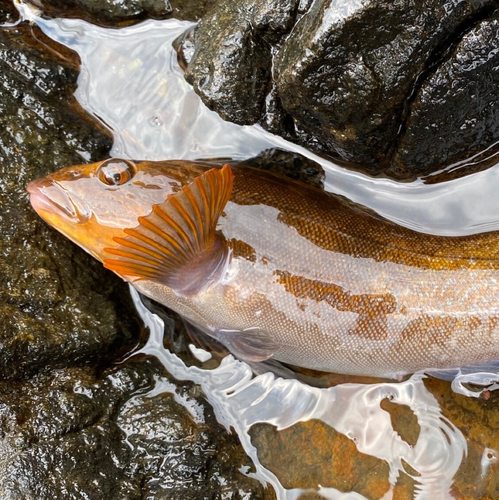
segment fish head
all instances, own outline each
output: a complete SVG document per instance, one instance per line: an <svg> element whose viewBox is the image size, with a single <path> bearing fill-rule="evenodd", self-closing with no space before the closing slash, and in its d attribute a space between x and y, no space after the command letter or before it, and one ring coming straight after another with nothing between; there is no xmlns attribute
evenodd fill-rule
<svg viewBox="0 0 499 500"><path fill-rule="evenodd" d="M244 331L245 319L239 324L230 313L219 327L206 319L230 309L232 302L225 295L225 281L231 261L232 250L222 231L218 227L220 218L226 218L224 208L230 199L235 177L229 164L219 165L197 162L134 162L127 160L112 159L97 163L69 167L32 182L27 187L33 208L48 223L99 260L108 268L133 285L138 291L175 310L194 324L213 334L241 358L256 360L267 359L277 347L271 339L254 329Z"/></svg>
<svg viewBox="0 0 499 500"><path fill-rule="evenodd" d="M220 169L205 162L174 161L158 162L135 162L128 160L110 159L102 162L65 168L40 179L31 182L27 187L33 208L48 223L124 279L133 283L146 280L174 289L178 294L192 294L212 283L219 277L228 254L227 245L217 235L217 222L231 193L233 174L228 164Z"/></svg>
<svg viewBox="0 0 499 500"><path fill-rule="evenodd" d="M191 169L187 162L136 162L120 159L109 159L101 162L64 168L45 177L33 181L27 186L32 206L41 218L103 263L107 256L105 249L116 245L114 238L125 236L124 229L137 226L139 217L149 215L153 205L163 203L169 195L180 190L184 184L199 173L194 164Z"/></svg>

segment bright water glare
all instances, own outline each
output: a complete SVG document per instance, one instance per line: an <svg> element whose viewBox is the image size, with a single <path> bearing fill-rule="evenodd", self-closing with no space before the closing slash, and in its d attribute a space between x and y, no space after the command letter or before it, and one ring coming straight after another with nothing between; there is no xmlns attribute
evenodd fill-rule
<svg viewBox="0 0 499 500"><path fill-rule="evenodd" d="M499 229L499 197L496 190L499 185L499 166L449 182L429 185L422 182L400 183L386 179L374 179L357 172L347 170L273 134L268 133L258 126L240 126L224 121L215 113L207 109L185 80L176 60L176 54L170 44L193 23L172 20L164 21L150 20L134 26L120 29L104 29L79 20L56 19L50 20L35 17L35 13L22 5L23 16L35 18L38 25L49 37L77 51L82 61L76 97L84 109L99 119L113 131L114 139L113 156L153 160L215 158L219 157L246 158L257 154L267 148L278 147L300 153L321 164L326 173L326 189L345 196L376 211L386 217L408 227L429 233L454 235L469 234Z"/></svg>

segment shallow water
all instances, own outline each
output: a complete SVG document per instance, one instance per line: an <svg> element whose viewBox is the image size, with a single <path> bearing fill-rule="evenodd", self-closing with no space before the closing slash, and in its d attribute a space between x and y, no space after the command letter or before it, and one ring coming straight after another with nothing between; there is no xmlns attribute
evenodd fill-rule
<svg viewBox="0 0 499 500"><path fill-rule="evenodd" d="M497 452L484 441L470 454L469 424L457 425L451 417L454 406L444 409L441 403L446 401L437 389L431 390L424 375L416 374L404 382L364 384L344 383L328 388L318 388L293 379L284 380L269 372L253 377L250 366L227 355L217 368L209 370L185 364L179 357L163 347L163 322L143 306L137 294L132 291L138 310L152 332L148 342L142 350L159 358L177 379L194 381L203 388L221 423L236 430L245 449L257 466L256 478L273 485L280 499L296 499L308 491L317 491L324 499L344 500L407 498L443 500L461 497L454 493L456 475L468 455L477 471L472 499L484 491L497 461ZM35 11L20 6L23 16L34 20L47 35L75 50L80 55L82 67L76 96L83 108L103 122L114 134L113 155L133 159L248 158L268 148L279 147L300 153L320 163L326 171L326 188L361 203L406 226L438 234L466 234L499 228L499 198L495 195L499 182L499 167L446 183L428 185L420 181L403 184L384 179L374 179L344 169L257 127L241 127L224 121L206 108L184 80L170 43L191 24L177 21L151 21L118 30L103 29L78 20L49 20L38 18ZM333 436L327 431L323 447L333 438L340 460L352 441L360 464L343 471L340 464L332 463L329 473L316 475L314 484L294 482L272 460L275 456L263 447L274 442L273 429L303 431L302 422L312 426L310 436L319 435L322 423L339 434ZM457 398L473 407L481 391L473 392L459 376L451 383ZM297 467L319 467L307 461L307 446L317 446L302 440L303 449L296 456ZM404 409L407 422L399 428L396 424L397 408ZM205 350L192 348L201 362L211 356ZM497 376L481 374L477 379L495 381ZM281 439L282 449L276 449L282 456L288 451ZM367 477L347 482L354 475ZM405 493L403 477L410 483ZM292 444L295 437L285 434ZM392 411L385 409L388 400Z"/></svg>
<svg viewBox="0 0 499 500"><path fill-rule="evenodd" d="M49 20L38 18L33 10L22 6L23 16L32 18L48 36L76 51L81 58L82 64L76 96L83 108L99 119L114 132L113 156L152 160L213 158L230 157L237 159L252 156L269 147L277 147L298 152L320 163L326 171L326 189L342 195L371 208L388 218L408 227L429 233L455 235L476 233L499 228L499 198L495 190L499 184L499 166L470 176L439 184L426 184L421 180L403 184L387 179L374 179L353 171L349 171L277 136L268 133L259 127L240 126L224 121L215 113L207 109L191 88L184 80L171 45L172 41L193 24L174 20L162 21L150 20L134 26L118 29L100 28L82 21L65 19Z"/></svg>
<svg viewBox="0 0 499 500"><path fill-rule="evenodd" d="M163 347L164 322L144 307L137 292L131 287L131 292L140 315L151 332L148 342L141 352L157 356L177 379L193 381L201 386L213 406L218 419L228 430L232 427L237 432L246 451L257 466L257 478L267 481L275 487L279 499L295 500L303 493L303 489L285 489L273 473L261 465L257 451L250 438L250 428L258 423L270 424L281 430L303 421L317 419L353 440L359 451L386 461L389 467L388 478L391 485L382 498L393 498L393 489L400 473L407 469L403 462L416 471L420 489L414 499L451 499L449 492L453 479L467 450L466 439L453 423L442 415L437 400L426 388L421 374L415 374L409 380L399 383L362 384L348 383L324 389L313 387L293 379L289 380L277 378L270 372L253 377L251 367L230 355L224 358L217 369L208 370L184 364L177 356ZM412 446L402 439L392 426L389 413L381 408L381 402L387 398L395 404L408 406L417 418L420 428L419 437ZM342 492L334 488L319 487L317 491L325 498L333 500L358 500L366 498L358 493Z"/></svg>

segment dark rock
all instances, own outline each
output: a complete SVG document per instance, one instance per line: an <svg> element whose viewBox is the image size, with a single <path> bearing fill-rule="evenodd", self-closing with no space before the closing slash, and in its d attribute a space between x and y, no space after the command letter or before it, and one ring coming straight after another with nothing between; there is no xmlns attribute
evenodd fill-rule
<svg viewBox="0 0 499 500"><path fill-rule="evenodd" d="M431 62L435 64L442 52L453 43L463 28L484 6L496 4L490 1L442 3L438 0L406 0L390 1L372 0L346 6L341 3L332 5L330 0L315 2L295 27L279 53L276 65L277 86L284 108L304 128L313 131L327 148L339 152L343 158L376 173L387 167L383 164L398 133L407 100L415 90L418 80Z"/></svg>
<svg viewBox="0 0 499 500"><path fill-rule="evenodd" d="M210 406L206 402L199 388L192 384L175 382L176 392L181 400L186 402L185 406L179 405L171 393L163 392L153 397L146 395L136 396L122 407L116 421L120 427L126 434L128 442L132 449L131 456L131 465L135 477L143 475L143 495L147 498L162 498L167 499L188 498L193 500L206 498L275 499L274 490L263 488L260 483L241 474L240 468L254 468L240 445L237 436L227 433L217 421ZM162 378L157 382L161 383L169 380Z"/></svg>
<svg viewBox="0 0 499 500"><path fill-rule="evenodd" d="M244 0L236 2L232 0L224 0L206 14L197 28L194 35L196 49L189 58L189 44L182 54L188 64L185 77L202 97L206 105L215 110L225 119L240 124L252 124L259 120L262 114L266 95L269 91L272 66L272 46L291 28L298 4L298 0Z"/></svg>
<svg viewBox="0 0 499 500"><path fill-rule="evenodd" d="M399 138L397 150L390 172L394 175L404 177L410 174L425 174L434 169L434 165L445 166L473 156L499 140L499 21L499 14L483 21L464 35L461 41L446 61L437 68L423 83L410 107L404 130Z"/></svg>
<svg viewBox="0 0 499 500"><path fill-rule="evenodd" d="M78 60L66 49L59 47L52 53L48 50L50 43L38 30L34 38L28 25L0 31L0 184L2 194L0 216L0 321L0 375L2 379L23 377L51 367L81 365L87 363L106 363L137 343L139 328L126 286L93 259L41 221L31 208L25 188L29 181L64 166L107 157L112 138L84 114L71 95L76 85Z"/></svg>
<svg viewBox="0 0 499 500"><path fill-rule="evenodd" d="M238 469L251 466L235 435L229 434L217 423L212 411L196 385L174 381L155 360L142 358L105 372L99 377L92 368L65 369L37 376L26 382L8 383L0 382L0 420L2 424L0 460L0 497L4 500L31 498L51 500L55 498L109 500L152 498L226 499L275 499L273 491L264 489L259 482L242 475ZM149 392L160 386L159 394Z"/></svg>
<svg viewBox="0 0 499 500"><path fill-rule="evenodd" d="M184 20L197 21L201 19L211 8L215 4L215 0L170 0L171 5L173 10L172 11L171 17L178 19Z"/></svg>
<svg viewBox="0 0 499 500"><path fill-rule="evenodd" d="M225 119L241 124L261 123L268 130L369 173L408 178L436 171L489 147L499 140L495 115L495 102L499 101L495 73L489 72L497 60L494 13L498 3L494 0L443 2L439 0L366 0L346 3L321 0L315 2L267 1L265 9L263 0L226 0L213 7L195 31L185 38L179 47L180 60L186 69L185 77L207 105ZM477 73L469 78L469 66L477 64ZM275 22L268 22L272 16L277 16Z"/></svg>
<svg viewBox="0 0 499 500"><path fill-rule="evenodd" d="M214 2L213 0L126 0L117 2L112 0L39 0L44 12L48 15L56 17L74 17L84 19L97 24L106 26L143 20L147 18L162 19L173 17L178 19L198 21Z"/></svg>
<svg viewBox="0 0 499 500"><path fill-rule="evenodd" d="M0 460L2 464L0 471L0 495L3 500L26 498L49 499L59 498L72 499L80 498L101 499L141 498L139 485L127 476L124 469L129 460L130 452L125 443L123 433L109 416L119 408L120 399L133 391L151 387L151 374L144 370L138 373L128 368L105 374L102 379L98 379L90 368L66 369L35 377L26 382L0 383L0 419L2 427Z"/></svg>
<svg viewBox="0 0 499 500"><path fill-rule="evenodd" d="M185 72L187 68L189 63L192 59L195 49L195 33L197 26L193 26L189 28L176 39L174 40L172 44L177 53L177 60L181 69Z"/></svg>
<svg viewBox="0 0 499 500"><path fill-rule="evenodd" d="M325 173L320 164L297 153L293 153L277 148L273 148L264 151L258 155L247 160L236 163L241 166L247 166L267 171L309 184L320 189L324 188Z"/></svg>
<svg viewBox="0 0 499 500"><path fill-rule="evenodd" d="M0 0L0 23L4 24L10 24L15 22L18 20L19 16L18 12L11 2L10 0Z"/></svg>

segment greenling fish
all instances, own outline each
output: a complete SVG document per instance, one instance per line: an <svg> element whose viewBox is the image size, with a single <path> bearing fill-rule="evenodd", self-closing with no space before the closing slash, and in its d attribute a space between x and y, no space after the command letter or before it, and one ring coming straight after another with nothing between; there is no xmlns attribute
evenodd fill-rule
<svg viewBox="0 0 499 500"><path fill-rule="evenodd" d="M32 205L41 217L145 295L173 309L193 325L220 341L237 357L252 362L271 359L316 370L379 377L394 377L424 369L438 370L475 365L484 366L499 359L499 234L490 233L461 237L442 237L422 234L397 225L330 193L268 173L242 167L183 161L135 162L114 159L94 164L70 167L28 184Z"/></svg>

